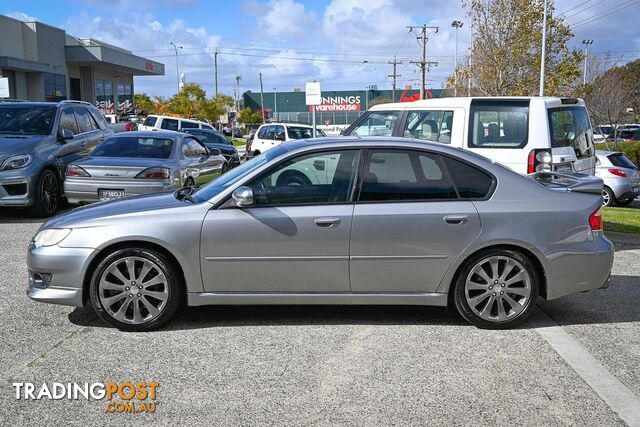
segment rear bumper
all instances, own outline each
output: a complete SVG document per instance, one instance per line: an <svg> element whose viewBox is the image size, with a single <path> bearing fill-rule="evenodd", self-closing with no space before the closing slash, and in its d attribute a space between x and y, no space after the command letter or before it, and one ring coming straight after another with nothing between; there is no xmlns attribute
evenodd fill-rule
<svg viewBox="0 0 640 427"><path fill-rule="evenodd" d="M547 281L547 300L555 299L570 294L608 287L608 283L614 256L614 245L601 234L587 241L571 243L564 243L534 248L545 254L543 262Z"/></svg>
<svg viewBox="0 0 640 427"><path fill-rule="evenodd" d="M620 200L626 200L631 198L635 198L640 196L639 188L639 184L634 182L632 179L620 177L616 178L611 177L606 179L603 183L607 186L612 190L616 198ZM634 192L634 188L636 189Z"/></svg>
<svg viewBox="0 0 640 427"><path fill-rule="evenodd" d="M169 181L160 181L152 182L141 180L132 181L132 180L115 181L111 180L98 180L100 179L89 180L73 179L67 178L64 184L64 188L67 201L71 204L90 203L100 201L98 194L98 189L119 190L125 190L125 196L132 196L168 190L178 188Z"/></svg>

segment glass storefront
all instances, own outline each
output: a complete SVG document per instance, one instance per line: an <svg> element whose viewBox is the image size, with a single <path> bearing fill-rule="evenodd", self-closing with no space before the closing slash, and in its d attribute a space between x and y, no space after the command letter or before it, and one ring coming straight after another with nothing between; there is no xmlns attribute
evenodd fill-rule
<svg viewBox="0 0 640 427"><path fill-rule="evenodd" d="M45 100L49 102L55 102L67 99L66 82L66 78L64 74L43 73L44 87Z"/></svg>

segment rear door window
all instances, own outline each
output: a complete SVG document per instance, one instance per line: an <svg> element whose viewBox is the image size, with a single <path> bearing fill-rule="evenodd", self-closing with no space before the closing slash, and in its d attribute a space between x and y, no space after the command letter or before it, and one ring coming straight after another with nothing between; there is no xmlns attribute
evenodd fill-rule
<svg viewBox="0 0 640 427"><path fill-rule="evenodd" d="M267 132L264 138L265 139L273 140L275 138L275 134L276 126L271 125L271 126L268 127Z"/></svg>
<svg viewBox="0 0 640 427"><path fill-rule="evenodd" d="M593 157L594 153L594 149L587 112L584 107L560 107L549 109L548 112L552 148L571 147L574 149L577 158Z"/></svg>
<svg viewBox="0 0 640 427"><path fill-rule="evenodd" d="M175 119L171 119L163 118L161 124L161 128L164 129L168 130L177 131L179 128L179 121Z"/></svg>
<svg viewBox="0 0 640 427"><path fill-rule="evenodd" d="M350 133L350 135L365 136L391 136L398 118L400 117L401 111L394 111L390 112L372 112L360 123Z"/></svg>
<svg viewBox="0 0 640 427"><path fill-rule="evenodd" d="M457 195L452 182L444 172L437 155L427 153L405 150L371 150L369 156L363 176L359 201L413 201L428 200L457 199Z"/></svg>
<svg viewBox="0 0 640 427"><path fill-rule="evenodd" d="M466 163L443 156L442 158L456 186L460 197L464 199L481 199L486 198L493 185L493 177L487 173Z"/></svg>
<svg viewBox="0 0 640 427"><path fill-rule="evenodd" d="M403 136L407 137L442 143L450 143L451 139L451 130L453 115L453 111L433 110L428 111L412 111L408 113Z"/></svg>
<svg viewBox="0 0 640 427"><path fill-rule="evenodd" d="M198 123L187 121L182 120L181 123L181 128L198 128L200 127Z"/></svg>
<svg viewBox="0 0 640 427"><path fill-rule="evenodd" d="M151 116L147 116L149 117L146 117L143 123L144 126L148 126L151 127L155 126L155 125L157 121L157 117Z"/></svg>
<svg viewBox="0 0 640 427"><path fill-rule="evenodd" d="M529 105L528 101L506 101L500 102L479 100L471 102L468 146L474 148L521 148L527 145L528 138L528 127Z"/></svg>

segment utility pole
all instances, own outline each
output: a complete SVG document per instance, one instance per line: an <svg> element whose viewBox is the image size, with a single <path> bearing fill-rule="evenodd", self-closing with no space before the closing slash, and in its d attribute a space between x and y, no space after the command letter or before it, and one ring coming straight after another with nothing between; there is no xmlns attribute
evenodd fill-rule
<svg viewBox="0 0 640 427"><path fill-rule="evenodd" d="M218 56L218 50L216 47L214 55L214 60L215 80L215 95L217 98L218 94L218 60L217 62Z"/></svg>
<svg viewBox="0 0 640 427"><path fill-rule="evenodd" d="M467 75L468 81L467 96L470 97L471 95L471 81L472 69L473 47L474 40L473 27L473 19L470 24L470 46L469 50L468 69L468 77Z"/></svg>
<svg viewBox="0 0 640 427"><path fill-rule="evenodd" d="M277 115L277 88L275 87L273 88L274 92L274 118L276 121L278 120Z"/></svg>
<svg viewBox="0 0 640 427"><path fill-rule="evenodd" d="M262 123L265 123L264 105L263 88L262 73L260 71L259 75L260 87L261 109Z"/></svg>
<svg viewBox="0 0 640 427"><path fill-rule="evenodd" d="M542 39L541 63L540 68L540 79L539 96L544 96L545 72L546 48L546 37L547 15L547 0L543 0L544 2L543 16Z"/></svg>
<svg viewBox="0 0 640 427"><path fill-rule="evenodd" d="M587 82L587 76L586 78L587 72L587 67L588 51L589 45L593 44L593 40L591 39L584 39L581 43L585 45L585 50L583 78L583 86L586 86Z"/></svg>
<svg viewBox="0 0 640 427"><path fill-rule="evenodd" d="M389 61L388 63L393 65L393 74L388 75L387 77L391 77L393 78L392 89L392 96L393 102L395 102L396 86L396 81L397 77L400 77L401 75L396 73L396 68L397 64L402 64L402 61L397 61L396 59L396 55L394 55L394 57L393 61Z"/></svg>
<svg viewBox="0 0 640 427"><path fill-rule="evenodd" d="M457 95L458 77L458 65L457 61L458 57L458 30L463 26L463 22L458 20L454 20L450 25L455 28L455 33L454 68L454 97L458 96Z"/></svg>
<svg viewBox="0 0 640 427"><path fill-rule="evenodd" d="M407 27L411 33L415 29L420 29L420 34L417 38L420 45L422 49L422 56L420 61L410 61L410 63L417 64L420 66L421 74L420 99L425 99L426 85L426 72L428 66L436 66L439 64L435 61L426 61L426 44L428 40L427 33L428 30L434 30L434 34L438 32L439 27L435 26L427 26L426 24L421 26L407 26Z"/></svg>
<svg viewBox="0 0 640 427"><path fill-rule="evenodd" d="M180 81L179 68L178 49L182 49L184 47L180 45L178 45L173 41L169 43L174 47L175 51L176 63L176 67L177 87L177 93L181 92L180 91Z"/></svg>
<svg viewBox="0 0 640 427"><path fill-rule="evenodd" d="M237 94L236 101L236 113L238 113L240 108L240 103L239 105L240 97L240 91L239 87L241 78L240 74L235 77L236 81Z"/></svg>

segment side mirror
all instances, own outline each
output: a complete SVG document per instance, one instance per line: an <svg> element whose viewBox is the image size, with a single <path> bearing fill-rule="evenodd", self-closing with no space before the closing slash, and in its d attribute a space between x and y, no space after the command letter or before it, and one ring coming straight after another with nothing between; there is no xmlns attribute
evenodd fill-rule
<svg viewBox="0 0 640 427"><path fill-rule="evenodd" d="M232 194L232 198L235 204L240 208L245 207L249 207L254 205L254 198L253 191L250 187L243 186L236 189Z"/></svg>
<svg viewBox="0 0 640 427"><path fill-rule="evenodd" d="M59 139L64 141L66 140L70 140L74 138L74 134L70 130L61 128L58 133Z"/></svg>
<svg viewBox="0 0 640 427"><path fill-rule="evenodd" d="M208 148L209 155L212 156L219 155L221 154L221 150L218 148Z"/></svg>

